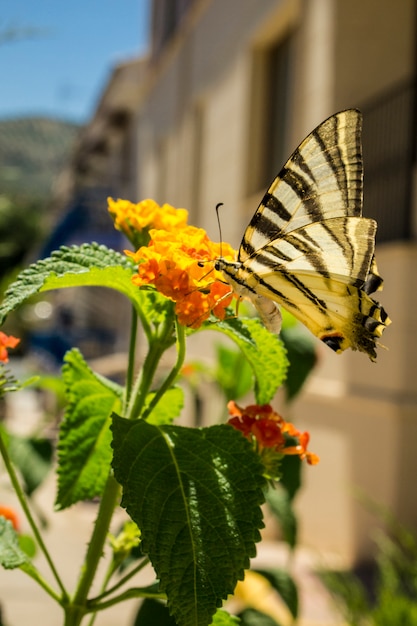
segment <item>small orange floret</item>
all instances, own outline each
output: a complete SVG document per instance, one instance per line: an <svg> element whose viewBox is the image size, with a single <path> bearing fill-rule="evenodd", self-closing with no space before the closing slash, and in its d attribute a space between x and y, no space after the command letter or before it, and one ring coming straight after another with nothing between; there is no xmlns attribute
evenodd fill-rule
<svg viewBox="0 0 417 626"><path fill-rule="evenodd" d="M20 339L15 337L11 335L7 335L0 330L0 362L7 363L9 360L7 348L14 348L20 343Z"/></svg>
<svg viewBox="0 0 417 626"><path fill-rule="evenodd" d="M307 451L310 436L308 432L301 433L292 423L286 421L277 413L273 409L269 404L263 405L250 405L244 408L239 407L234 401L229 401L228 406L229 414L233 416L227 421L231 425L242 432L245 437L256 444L257 448L260 453L266 448L272 449L279 454L292 455L298 455L302 459L306 459L308 463L313 465L319 463L319 457L316 455ZM298 445L287 445L287 437L289 436L298 439Z"/></svg>

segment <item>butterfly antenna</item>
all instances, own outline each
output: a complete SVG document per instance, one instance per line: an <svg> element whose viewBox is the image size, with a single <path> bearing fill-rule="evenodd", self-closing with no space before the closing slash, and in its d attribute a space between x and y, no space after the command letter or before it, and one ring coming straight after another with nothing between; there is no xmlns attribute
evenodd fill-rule
<svg viewBox="0 0 417 626"><path fill-rule="evenodd" d="M223 241L221 228L221 224L219 214L219 210L222 205L223 207L223 203L222 202L217 204L215 210L216 210L216 214L218 225L220 240L220 256L223 257L222 248L222 241Z"/></svg>

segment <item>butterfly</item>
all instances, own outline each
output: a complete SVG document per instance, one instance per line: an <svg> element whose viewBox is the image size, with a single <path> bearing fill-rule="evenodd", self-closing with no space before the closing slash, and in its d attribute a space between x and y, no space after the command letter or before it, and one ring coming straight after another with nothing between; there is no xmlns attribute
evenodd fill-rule
<svg viewBox="0 0 417 626"><path fill-rule="evenodd" d="M220 271L237 296L249 299L253 303L266 327L277 334L281 326L280 304L287 309L313 333L335 352L340 353L349 348L366 352L372 361L376 359L376 343L391 321L381 305L369 296L383 286L374 257L376 221L362 217L363 191L363 167L361 141L362 116L359 110L349 109L332 115L309 134L294 152L266 192L243 236L236 263L220 257L215 262L215 268Z"/></svg>

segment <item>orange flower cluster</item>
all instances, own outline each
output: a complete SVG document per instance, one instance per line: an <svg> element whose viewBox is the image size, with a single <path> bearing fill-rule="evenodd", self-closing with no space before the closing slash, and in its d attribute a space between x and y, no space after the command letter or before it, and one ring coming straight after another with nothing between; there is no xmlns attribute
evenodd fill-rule
<svg viewBox="0 0 417 626"><path fill-rule="evenodd" d="M145 217L137 217L135 223L138 228L140 224L149 223L150 205L153 211L152 223L154 227L149 230L150 241L147 246L141 246L136 253L126 251L138 264L138 272L133 278L133 282L139 287L146 285L154 285L159 292L175 302L175 311L181 324L197 329L212 313L220 319L224 319L226 307L230 304L233 296L230 286L222 282L222 274L214 269L213 262L222 254L226 259L235 260L235 251L227 244L220 245L211 241L204 230L186 224L182 209L175 210L167 205L160 207L152 201L147 200L135 206L137 211L144 210ZM123 200L116 203L120 207L131 205ZM129 216L126 222L130 225L134 222Z"/></svg>
<svg viewBox="0 0 417 626"><path fill-rule="evenodd" d="M0 331L0 362L7 363L9 359L8 354L7 348L14 348L20 343L20 339L15 337L11 335L9 336L4 333Z"/></svg>
<svg viewBox="0 0 417 626"><path fill-rule="evenodd" d="M136 248L149 242L149 230L154 227L154 229L171 231L177 228L182 228L187 224L188 212L184 209L177 209L168 204L164 204L161 208L154 200L147 199L136 204L126 200L121 199L115 200L108 197L108 209L114 221L115 227L119 230L123 232Z"/></svg>
<svg viewBox="0 0 417 626"><path fill-rule="evenodd" d="M301 432L291 423L287 422L277 413L273 409L269 404L263 405L250 405L244 408L239 407L233 400L228 403L229 414L233 416L227 422L241 432L249 441L256 442L257 448L260 453L266 448L272 449L279 454L292 455L298 455L302 460L306 459L309 464L314 465L319 462L319 457L313 453L307 451L310 436L308 432ZM287 445L288 437L299 439L297 445Z"/></svg>

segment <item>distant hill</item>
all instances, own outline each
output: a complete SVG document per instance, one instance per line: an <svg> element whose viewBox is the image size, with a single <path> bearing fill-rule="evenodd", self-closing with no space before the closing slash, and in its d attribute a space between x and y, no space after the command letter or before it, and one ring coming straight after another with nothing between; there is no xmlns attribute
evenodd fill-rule
<svg viewBox="0 0 417 626"><path fill-rule="evenodd" d="M13 119L0 120L0 195L10 195L14 197L30 197L45 201L49 196L54 181L68 160L77 135L80 129L79 125L54 119L44 118L17 118Z"/></svg>

